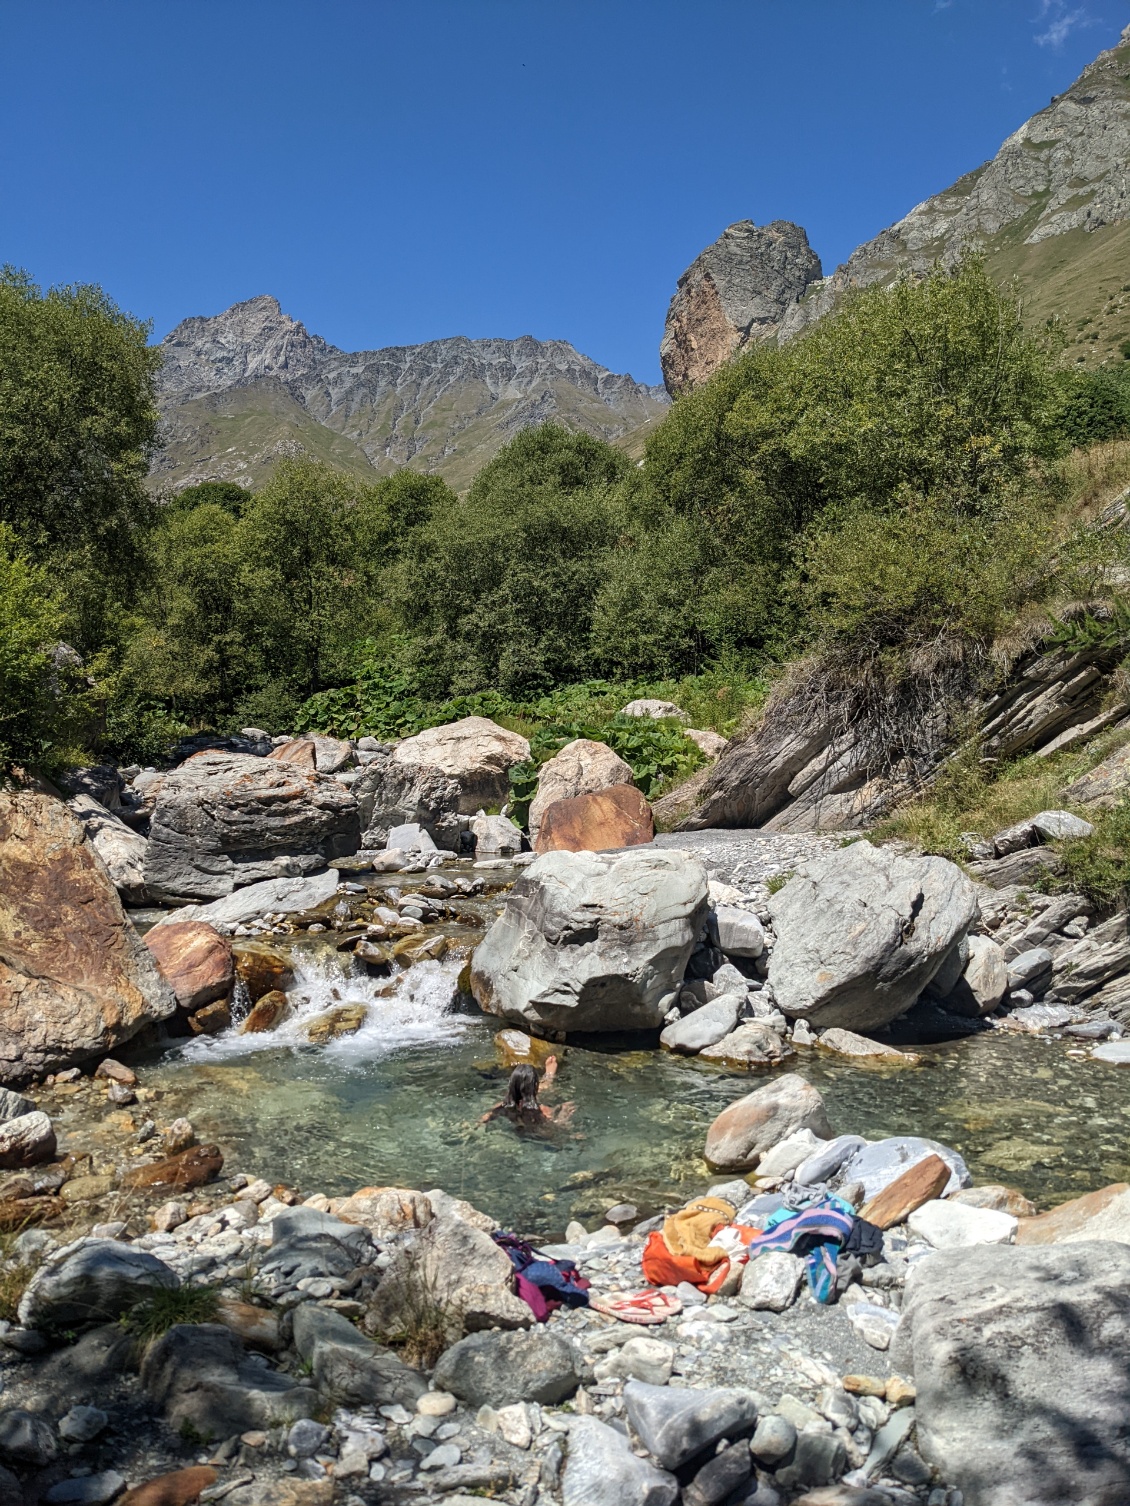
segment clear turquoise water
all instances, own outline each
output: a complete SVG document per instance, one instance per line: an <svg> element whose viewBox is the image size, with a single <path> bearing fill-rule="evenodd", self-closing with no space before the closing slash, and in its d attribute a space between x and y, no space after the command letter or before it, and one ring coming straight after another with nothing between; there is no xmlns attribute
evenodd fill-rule
<svg viewBox="0 0 1130 1506"><path fill-rule="evenodd" d="M700 1157L707 1126L718 1111L765 1079L650 1050L568 1047L551 1101L576 1103L573 1126L533 1136L500 1119L484 1126L479 1117L502 1097L507 1075L492 1047L498 1023L450 1010L457 964L424 964L403 975L397 996L376 999L374 982L354 976L334 953L300 950L299 1018L276 1036L227 1036L183 1043L150 1064L145 1078L162 1092L161 1117L187 1112L200 1134L221 1144L229 1167L334 1196L371 1183L443 1189L473 1202L501 1222L542 1237L560 1233L571 1217L592 1223L611 1204L630 1200L647 1213L700 1191L712 1179ZM1007 1182L1045 1206L1130 1175L1130 1070L1067 1056L1067 1043L993 1033L924 1049L919 1067L881 1071L818 1051L801 1052L790 1066L821 1088L835 1130L867 1134L919 1133L951 1143L966 1158L977 1182ZM317 1049L302 1042L302 1022L338 1000L368 1002L370 1017L361 1033Z"/></svg>

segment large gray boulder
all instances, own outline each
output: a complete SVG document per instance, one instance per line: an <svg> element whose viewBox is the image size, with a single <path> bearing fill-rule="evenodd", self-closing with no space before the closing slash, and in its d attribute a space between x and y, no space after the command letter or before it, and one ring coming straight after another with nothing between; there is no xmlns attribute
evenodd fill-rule
<svg viewBox="0 0 1130 1506"><path fill-rule="evenodd" d="M563 1506L671 1506L679 1499L679 1486L675 1477L633 1454L628 1439L619 1431L594 1417L581 1416L574 1419L569 1430L569 1451L562 1482Z"/></svg>
<svg viewBox="0 0 1130 1506"><path fill-rule="evenodd" d="M455 851L464 822L460 818L462 791L457 779L435 766L398 761L393 747L385 746L370 754L370 760L352 787L360 812L363 848L385 848L393 831L405 827L417 827L439 848Z"/></svg>
<svg viewBox="0 0 1130 1506"><path fill-rule="evenodd" d="M661 1045L669 1050L686 1054L695 1054L716 1043L733 1032L737 1024L738 1013L744 1001L735 993L725 993L664 1029L660 1036Z"/></svg>
<svg viewBox="0 0 1130 1506"><path fill-rule="evenodd" d="M171 1327L146 1350L141 1367L141 1382L151 1400L163 1409L168 1426L185 1434L190 1429L203 1438L220 1439L245 1430L260 1430L313 1415L322 1408L318 1391L245 1355L241 1342L229 1328L217 1324L181 1325Z"/></svg>
<svg viewBox="0 0 1130 1506"><path fill-rule="evenodd" d="M677 850L639 848L617 853L551 851L536 860L514 886L503 911L474 955L470 979L474 996L484 1010L542 1034L548 1031L614 1031L658 1028L675 998L690 956L705 927L708 901L707 880L700 862Z"/></svg>
<svg viewBox="0 0 1130 1506"><path fill-rule="evenodd" d="M497 1408L523 1401L554 1405L575 1393L582 1371L582 1358L570 1341L542 1327L532 1331L474 1333L447 1349L436 1367L433 1379L437 1389L447 1390L474 1407L488 1405Z"/></svg>
<svg viewBox="0 0 1130 1506"><path fill-rule="evenodd" d="M834 1026L866 1031L885 1025L909 1008L935 976L953 947L966 933L978 915L975 887L956 865L940 857L909 856L862 841L819 858L769 900L777 939L768 969L779 1007L789 1016L803 1018L822 1029Z"/></svg>
<svg viewBox="0 0 1130 1506"><path fill-rule="evenodd" d="M380 1348L365 1336L343 1315L316 1302L303 1302L294 1310L293 1325L294 1345L301 1359L308 1365L320 1390L340 1404L361 1406L398 1404L413 1407L417 1398L427 1390L426 1379L388 1350Z"/></svg>
<svg viewBox="0 0 1130 1506"><path fill-rule="evenodd" d="M68 805L82 823L89 841L102 860L119 894L126 903L138 905L146 901L144 870L147 840L92 796L80 793L69 800Z"/></svg>
<svg viewBox="0 0 1130 1506"><path fill-rule="evenodd" d="M486 1327L517 1328L533 1322L532 1310L513 1291L513 1271L508 1255L483 1231L458 1216L450 1215L434 1217L414 1242L398 1250L385 1271L363 1323L367 1332L388 1338L402 1331L424 1309L439 1309L450 1340Z"/></svg>
<svg viewBox="0 0 1130 1506"><path fill-rule="evenodd" d="M337 857L355 853L360 845L360 816L354 794L334 779L288 761L223 752L198 754L165 776L152 818L145 864L145 885L152 897L162 900L214 900L258 881L317 872Z"/></svg>
<svg viewBox="0 0 1130 1506"><path fill-rule="evenodd" d="M453 850L468 819L481 809L498 810L509 798L509 770L530 758L529 741L486 718L474 716L427 730L393 745L379 746L369 752L365 769L353 787L360 809L365 848L383 847L391 830L402 825L420 825L440 848Z"/></svg>
<svg viewBox="0 0 1130 1506"><path fill-rule="evenodd" d="M225 897L206 904L182 906L167 913L157 922L157 926L189 921L202 922L217 928L235 926L269 913L298 913L316 908L336 893L339 880L338 870L332 868L307 877L269 879L240 889Z"/></svg>
<svg viewBox="0 0 1130 1506"><path fill-rule="evenodd" d="M23 1326L58 1331L116 1318L159 1290L175 1290L181 1285L176 1273L156 1256L114 1240L82 1238L54 1252L36 1271L19 1301L18 1316Z"/></svg>
<svg viewBox="0 0 1130 1506"><path fill-rule="evenodd" d="M892 1355L895 1369L913 1375L917 1389L917 1448L948 1483L962 1489L967 1506L1112 1506L1130 1500L1130 1312L1130 1247L1104 1242L1033 1248L986 1246L940 1252L911 1267Z"/></svg>

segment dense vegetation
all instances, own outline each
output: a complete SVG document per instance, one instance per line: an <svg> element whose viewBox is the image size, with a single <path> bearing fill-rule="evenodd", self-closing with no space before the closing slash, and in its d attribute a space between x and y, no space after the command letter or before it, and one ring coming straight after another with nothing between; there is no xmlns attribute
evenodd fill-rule
<svg viewBox="0 0 1130 1506"><path fill-rule="evenodd" d="M478 710L532 734L538 757L575 735L600 735L627 756L647 789L689 770L700 757L673 723L644 728L617 714L627 698L648 693L679 701L698 725L731 732L781 666L806 655L851 718L880 708L936 726L990 664L992 643L1030 607L1103 591L1122 536L1081 530L1064 483L1063 459L1073 448L1130 434L1130 385L1121 374L1062 372L1053 349L1024 329L1018 306L971 257L955 269L858 295L792 345L751 349L677 404L650 437L641 466L604 442L551 425L520 432L459 498L441 480L405 471L371 486L310 459L285 460L259 492L210 482L152 502L141 484L157 429L148 330L90 287L42 291L11 270L0 281L0 762L46 766L84 752L153 759L184 728L257 726L395 736Z"/></svg>

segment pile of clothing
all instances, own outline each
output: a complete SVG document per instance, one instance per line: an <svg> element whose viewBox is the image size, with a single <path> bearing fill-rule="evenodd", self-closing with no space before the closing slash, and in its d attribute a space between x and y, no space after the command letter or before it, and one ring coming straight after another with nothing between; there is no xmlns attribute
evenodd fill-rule
<svg viewBox="0 0 1130 1506"><path fill-rule="evenodd" d="M516 1294L526 1302L538 1322L545 1322L550 1313L563 1305L571 1307L588 1305L591 1282L579 1274L575 1262L550 1258L513 1233L497 1231L490 1236L509 1257L514 1271Z"/></svg>
<svg viewBox="0 0 1130 1506"><path fill-rule="evenodd" d="M685 1281L708 1294L736 1290L745 1264L766 1251L786 1251L805 1257L809 1286L818 1302L830 1303L857 1277L863 1265L882 1259L882 1231L857 1216L852 1206L822 1186L789 1188L785 1192L765 1194L752 1199L739 1210L722 1198L699 1197L665 1220L662 1228L650 1234L642 1256L644 1276L656 1286L673 1286Z"/></svg>

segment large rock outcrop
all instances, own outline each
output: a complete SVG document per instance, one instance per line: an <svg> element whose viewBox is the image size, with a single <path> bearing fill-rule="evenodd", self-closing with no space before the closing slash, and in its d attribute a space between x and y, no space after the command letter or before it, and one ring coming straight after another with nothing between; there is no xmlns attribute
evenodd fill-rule
<svg viewBox="0 0 1130 1506"><path fill-rule="evenodd" d="M1031 267L1034 275L1049 264L1024 250L1073 231L1095 233L1127 219L1130 208L1125 192L1125 164L1130 154L1130 101L1125 82L1129 26L1117 47L1101 53L1069 88L1010 135L992 159L964 175L947 189L912 208L905 217L862 246L817 289L785 312L781 339L790 339L830 310L845 293L877 283L888 283L901 272L924 273L937 262L952 263L967 244L982 247L989 253L991 271L995 252L1008 255L1007 272ZM1085 258L1088 248L1077 245L1060 253L1059 266L1072 255ZM1065 299L1061 278L1058 315Z"/></svg>
<svg viewBox="0 0 1130 1506"><path fill-rule="evenodd" d="M801 227L781 219L761 228L748 219L733 224L682 273L669 308L659 356L667 389L673 397L703 382L723 363L751 342L776 338L788 311L821 275L821 264Z"/></svg>
<svg viewBox="0 0 1130 1506"><path fill-rule="evenodd" d="M706 873L698 862L682 852L640 848L617 854L553 852L538 858L515 884L504 909L473 956L471 988L482 1009L540 1033L547 1031L614 1031L658 1028L675 997L691 953L706 927L708 898Z"/></svg>
<svg viewBox="0 0 1130 1506"><path fill-rule="evenodd" d="M789 1017L800 1017L821 1028L876 1029L890 1022L912 1005L978 917L975 887L956 865L940 857L907 856L860 841L811 862L806 875L793 878L769 900L777 938L768 973L779 1006Z"/></svg>
<svg viewBox="0 0 1130 1506"><path fill-rule="evenodd" d="M316 872L334 858L354 853L360 844L360 817L354 794L333 779L290 763L225 752L210 752L194 756L165 777L152 818L145 868L145 882L151 896L165 901L218 899L255 882Z"/></svg>
<svg viewBox="0 0 1130 1506"><path fill-rule="evenodd" d="M759 722L746 737L732 740L717 761L655 804L656 819L669 829L696 830L714 827L760 827L785 833L863 828L928 779L952 746L941 736L910 759L898 759L896 749L881 747L865 717L858 716L845 728L842 718L821 709L823 699L800 677L786 682L768 702ZM1112 676L1118 664L1117 651L1099 646L1074 652L1062 648L1034 649L1018 656L995 689L980 705L971 706L985 754L1004 761L1034 751L1046 756L1078 744L1126 716L1130 703ZM1092 798L1092 791L1074 787L1064 795L1070 803ZM1120 778L1116 768L1103 788L1112 799Z"/></svg>
<svg viewBox="0 0 1130 1506"><path fill-rule="evenodd" d="M918 1450L974 1506L1113 1506L1130 1498L1130 1306L1130 1247L1105 1241L1027 1249L990 1245L938 1252L910 1269L892 1357L896 1368L913 1374L917 1390L916 1414Z"/></svg>
<svg viewBox="0 0 1130 1506"><path fill-rule="evenodd" d="M111 878L77 817L58 798L34 790L0 791L0 1079L19 1081L110 1052L150 1023L174 1014L177 1001L124 912Z"/></svg>
<svg viewBox="0 0 1130 1506"><path fill-rule="evenodd" d="M474 716L427 730L401 742L378 750L352 788L359 804L365 847L382 847L394 828L415 823L424 829L439 848L456 849L461 831L480 808L499 810L509 799L509 770L530 758L529 741L482 717Z"/></svg>
<svg viewBox="0 0 1130 1506"><path fill-rule="evenodd" d="M548 808L556 802L598 792L620 785L632 785L633 777L631 766L604 743L582 737L567 743L556 755L541 766L538 775L537 790L529 808L528 828L531 842L536 843L541 823Z"/></svg>

